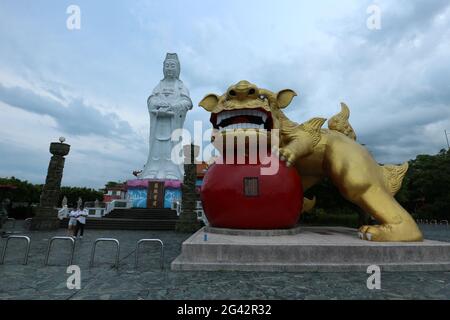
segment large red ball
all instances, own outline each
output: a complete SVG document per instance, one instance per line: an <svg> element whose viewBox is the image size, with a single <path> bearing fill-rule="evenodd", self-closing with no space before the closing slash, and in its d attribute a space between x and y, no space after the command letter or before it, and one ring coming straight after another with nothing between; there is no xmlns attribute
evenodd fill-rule
<svg viewBox="0 0 450 320"><path fill-rule="evenodd" d="M295 169L286 166L284 161L279 161L279 168L277 173L273 175L261 175L261 164L213 164L206 173L201 189L201 197L204 211L211 226L223 228L242 229L281 229L290 228L296 225L300 216L303 203L303 192L300 177ZM270 156L272 161L278 161L274 156Z"/></svg>

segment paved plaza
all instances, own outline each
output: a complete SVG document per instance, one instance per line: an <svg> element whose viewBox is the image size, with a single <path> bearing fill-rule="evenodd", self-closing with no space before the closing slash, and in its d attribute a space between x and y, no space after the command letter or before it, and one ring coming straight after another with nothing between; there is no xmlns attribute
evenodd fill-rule
<svg viewBox="0 0 450 320"><path fill-rule="evenodd" d="M69 290L66 285L67 278L66 267L69 251L69 243L55 243L49 261L49 266L44 266L45 255L49 238L58 235L65 235L65 231L61 229L55 232L25 232L19 234L29 235L32 241L28 264L22 265L24 243L14 241L10 242L4 265L0 265L0 299L98 299L102 300L115 299L450 299L450 272L383 272L381 278L381 290L367 290L366 282L369 275L364 272L322 273L241 272L224 271L206 272L195 271L183 272L170 270L170 264L181 252L181 243L191 235L164 231L150 231L86 230L84 240L77 240L74 263L81 267L81 290ZM134 269L136 241L143 238L159 238L165 243L165 269L160 271L158 246L151 244L143 244L138 269ZM111 237L120 240L120 265L118 270L113 267L115 255L115 251L111 243L99 243L93 268L89 268L90 255L93 242L99 237ZM450 227L423 225L421 227L427 239L450 242ZM19 222L15 230L22 231ZM0 240L2 248L5 242L4 238Z"/></svg>

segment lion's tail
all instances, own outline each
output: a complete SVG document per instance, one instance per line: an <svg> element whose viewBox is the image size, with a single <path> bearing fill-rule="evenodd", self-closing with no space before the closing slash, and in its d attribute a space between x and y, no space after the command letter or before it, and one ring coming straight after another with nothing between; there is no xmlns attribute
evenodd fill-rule
<svg viewBox="0 0 450 320"><path fill-rule="evenodd" d="M330 118L328 122L328 126L330 130L334 130L342 133L354 140L356 140L356 135L352 127L349 122L350 111L348 107L345 103L341 103L341 112Z"/></svg>
<svg viewBox="0 0 450 320"><path fill-rule="evenodd" d="M402 183L407 171L409 166L408 162L403 163L405 164L399 165L388 165L380 166L383 172L385 183L389 191L394 195L400 190Z"/></svg>

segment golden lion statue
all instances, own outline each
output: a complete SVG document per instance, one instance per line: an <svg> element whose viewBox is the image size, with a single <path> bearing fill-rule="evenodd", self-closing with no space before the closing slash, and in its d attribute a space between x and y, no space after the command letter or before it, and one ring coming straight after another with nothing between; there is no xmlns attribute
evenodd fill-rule
<svg viewBox="0 0 450 320"><path fill-rule="evenodd" d="M380 166L363 146L356 142L356 134L348 121L350 112L347 106L342 102L342 111L328 121L328 129L322 129L325 118L314 118L302 124L298 124L288 119L282 111L289 105L296 94L293 90L288 89L275 93L245 81L241 81L231 87L222 95L209 94L198 104L211 113L211 121L215 129L263 128L267 130L279 129L280 135L278 152L281 160L286 161L288 166L295 166L302 179L304 192L325 177L329 177L345 198L358 206L376 219L381 224L362 226L359 231L359 236L363 239L371 241L423 241L423 236L416 223L406 210L393 197L398 191L408 167L407 163L399 166L393 165ZM306 199L305 206L307 210L314 205Z"/></svg>

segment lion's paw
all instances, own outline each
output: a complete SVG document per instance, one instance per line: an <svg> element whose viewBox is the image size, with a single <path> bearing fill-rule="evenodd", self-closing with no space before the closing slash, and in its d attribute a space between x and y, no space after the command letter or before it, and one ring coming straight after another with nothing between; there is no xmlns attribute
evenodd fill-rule
<svg viewBox="0 0 450 320"><path fill-rule="evenodd" d="M297 157L294 151L288 147L279 148L275 147L273 148L272 149L274 154L278 156L279 156L280 160L285 161L287 166L289 167L293 165Z"/></svg>
<svg viewBox="0 0 450 320"><path fill-rule="evenodd" d="M399 224L386 224L380 225L362 226L359 230L358 234L361 239L370 241L379 242L392 242L399 241L397 242L420 241L424 240L422 234L416 225L404 222Z"/></svg>

